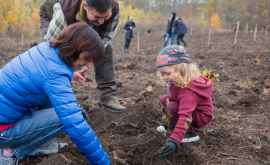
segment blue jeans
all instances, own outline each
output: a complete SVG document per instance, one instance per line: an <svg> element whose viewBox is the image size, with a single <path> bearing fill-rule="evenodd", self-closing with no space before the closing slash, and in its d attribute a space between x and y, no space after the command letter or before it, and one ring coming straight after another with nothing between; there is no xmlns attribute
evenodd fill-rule
<svg viewBox="0 0 270 165"><path fill-rule="evenodd" d="M55 137L60 133L63 132L63 126L59 120L58 117L53 109L44 109L37 111L33 111L25 115L23 118L16 122L14 126L5 131L0 134L0 148L9 148L13 149L13 152L17 159L21 160L28 156L29 154L43 144L44 144Z"/></svg>
<svg viewBox="0 0 270 165"><path fill-rule="evenodd" d="M166 33L164 37L164 47L166 47L170 45L172 45L172 38L171 34Z"/></svg>

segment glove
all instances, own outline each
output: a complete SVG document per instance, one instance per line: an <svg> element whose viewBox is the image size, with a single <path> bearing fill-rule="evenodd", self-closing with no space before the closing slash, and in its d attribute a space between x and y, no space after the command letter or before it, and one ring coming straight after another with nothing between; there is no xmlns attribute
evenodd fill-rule
<svg viewBox="0 0 270 165"><path fill-rule="evenodd" d="M161 160L162 159L164 159L165 158L176 151L177 149L177 145L173 140L169 138L169 139L166 140L165 144L161 147L159 152Z"/></svg>

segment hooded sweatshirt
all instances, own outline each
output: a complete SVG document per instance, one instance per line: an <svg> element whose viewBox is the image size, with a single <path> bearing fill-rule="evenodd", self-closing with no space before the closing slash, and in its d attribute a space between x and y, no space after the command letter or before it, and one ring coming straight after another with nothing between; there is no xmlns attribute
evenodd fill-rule
<svg viewBox="0 0 270 165"><path fill-rule="evenodd" d="M205 77L202 76L197 79L191 82L189 86L184 88L178 87L172 83L169 84L168 94L160 98L161 103L164 105L171 116L172 123L174 128L170 136L170 138L178 143L182 143L181 142L184 137L185 133L190 126L197 128L201 128L207 124L212 120L213 116L213 101L212 96L213 90L213 86L211 81ZM167 98L169 101L166 105L166 100Z"/></svg>

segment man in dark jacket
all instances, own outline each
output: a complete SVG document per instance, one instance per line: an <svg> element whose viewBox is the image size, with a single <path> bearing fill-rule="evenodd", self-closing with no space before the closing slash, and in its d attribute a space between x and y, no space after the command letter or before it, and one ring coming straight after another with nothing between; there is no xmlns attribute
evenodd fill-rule
<svg viewBox="0 0 270 165"><path fill-rule="evenodd" d="M176 44L179 45L180 45L182 41L184 47L185 46L187 45L185 41L184 42L184 37L188 30L187 27L181 18L178 18L174 21L172 30L173 38L174 43L176 40Z"/></svg>
<svg viewBox="0 0 270 165"><path fill-rule="evenodd" d="M128 17L128 21L126 23L124 27L125 34L125 38L124 51L126 53L128 53L128 51L131 41L133 37L133 31L136 26L135 22L133 21L132 17Z"/></svg>
<svg viewBox="0 0 270 165"><path fill-rule="evenodd" d="M96 81L98 85L99 97L99 104L115 112L121 112L126 110L126 107L120 104L119 98L115 96L116 88L116 83L114 79L113 60L113 55L111 42L116 31L119 20L119 3L115 0L46 0L42 5L40 9L40 16L41 32L45 40L51 40L58 36L59 34L65 26L80 21L86 22L90 26L99 34L103 41L105 49L105 58L94 65ZM85 80L84 76L78 72L74 74L79 76L75 77L81 81Z"/></svg>

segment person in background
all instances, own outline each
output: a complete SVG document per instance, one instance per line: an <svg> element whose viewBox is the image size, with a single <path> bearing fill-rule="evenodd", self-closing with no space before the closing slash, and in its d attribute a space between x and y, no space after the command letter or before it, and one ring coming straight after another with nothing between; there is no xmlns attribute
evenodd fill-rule
<svg viewBox="0 0 270 165"><path fill-rule="evenodd" d="M128 50L133 37L133 33L134 33L133 31L136 26L135 22L133 21L132 17L129 16L127 21L124 26L124 33L125 31L124 36L125 36L124 49L124 53L128 53Z"/></svg>
<svg viewBox="0 0 270 165"><path fill-rule="evenodd" d="M214 107L213 104L213 84L209 79L203 76L195 63L193 63L189 55L185 51L184 47L175 45L171 45L161 50L157 58L156 64L159 72L162 79L168 83L168 89L167 94L160 97L160 101L169 117L169 128L171 131L170 135L160 150L160 157L164 158L176 151L178 144L197 141L201 138L196 133L194 129L205 127L213 118Z"/></svg>
<svg viewBox="0 0 270 165"><path fill-rule="evenodd" d="M186 25L181 18L176 18L173 24L172 32L173 40L173 44L182 45L183 43L183 46L187 46L186 42L184 40L185 35L188 31L188 29Z"/></svg>
<svg viewBox="0 0 270 165"><path fill-rule="evenodd" d="M101 39L97 33L85 23L76 23L64 28L62 32L56 38L49 42L43 42L19 55L6 64L0 71L0 165L15 165L21 160L31 155L38 150L42 146L61 133L65 132L89 161L93 165L110 165L110 160L108 155L94 131L84 118L78 102L73 92L71 82L74 71L77 67L97 62L104 57L104 46Z"/></svg>
<svg viewBox="0 0 270 165"><path fill-rule="evenodd" d="M119 20L119 3L115 0L45 0L40 9L40 27L41 33L44 39L50 41L56 37L57 37L64 27L73 23L81 21L85 22L97 32L102 39L105 50L105 57L101 60L94 64L95 73L95 77L97 84L98 93L99 99L99 104L103 107L114 112L122 112L128 110L125 106L121 104L120 99L116 95L117 90L117 86L116 82L114 78L113 55L112 44L112 40L117 29L118 24ZM86 81L86 77L81 73L90 68L82 68L82 70L74 73L74 79L79 81L83 83Z"/></svg>
<svg viewBox="0 0 270 165"><path fill-rule="evenodd" d="M165 47L172 44L173 35L172 37L172 35L173 25L176 18L176 13L174 12L172 12L168 20L168 21L165 34L164 35L164 44L163 46Z"/></svg>

